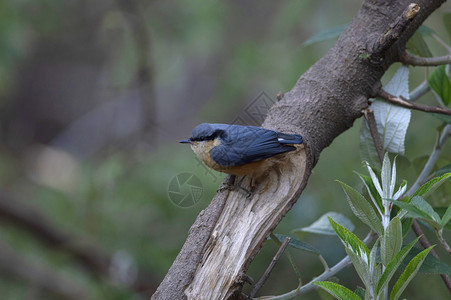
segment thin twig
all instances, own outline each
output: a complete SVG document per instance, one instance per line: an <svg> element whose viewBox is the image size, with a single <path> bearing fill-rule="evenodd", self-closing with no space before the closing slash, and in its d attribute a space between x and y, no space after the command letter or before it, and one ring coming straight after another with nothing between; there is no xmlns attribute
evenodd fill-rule
<svg viewBox="0 0 451 300"><path fill-rule="evenodd" d="M326 270L320 275L301 287L284 294L276 296L264 298L270 300L284 300L293 299L293 298L307 293L319 287L312 282L319 281L323 281L328 279L336 274L344 268L351 264L351 260L350 260L349 256L346 256L336 264L330 268ZM365 238L363 242L367 245L374 239L375 235L373 231L370 231Z"/></svg>
<svg viewBox="0 0 451 300"><path fill-rule="evenodd" d="M421 185L425 183L435 164L442 150L445 143L451 132L451 124L447 124L438 135L436 142L432 151L429 157L420 174L417 178L415 182L406 193L410 197L418 190Z"/></svg>
<svg viewBox="0 0 451 300"><path fill-rule="evenodd" d="M402 63L414 66L437 66L451 63L451 54L449 55L442 56L438 57L423 57L412 55L406 51L401 55L400 60Z"/></svg>
<svg viewBox="0 0 451 300"><path fill-rule="evenodd" d="M439 232L436 232L438 238L441 244L445 250L449 253L451 253L451 248L445 239L444 239L441 231L437 231Z"/></svg>
<svg viewBox="0 0 451 300"><path fill-rule="evenodd" d="M288 248L285 252L286 255L291 265L291 266L297 277L299 282L299 286L302 286L302 280L301 273L296 265L294 260Z"/></svg>
<svg viewBox="0 0 451 300"><path fill-rule="evenodd" d="M285 252L286 255L297 277L299 281L299 286L303 285L302 284L302 281L301 274L295 263L293 258L288 248ZM280 247L282 243L277 236L273 233L271 233L270 236L271 240L275 243Z"/></svg>
<svg viewBox="0 0 451 300"><path fill-rule="evenodd" d="M427 80L424 80L421 84L416 87L409 95L409 101L415 101L426 93L430 90L429 84L428 84Z"/></svg>
<svg viewBox="0 0 451 300"><path fill-rule="evenodd" d="M412 223L412 228L417 237L420 237L419 241L422 246L426 249L432 246L430 242L429 242L427 238L424 234L417 220L415 218ZM434 257L439 258L438 254L437 254L433 248L430 252Z"/></svg>
<svg viewBox="0 0 451 300"><path fill-rule="evenodd" d="M436 34L432 33L431 36L432 37L439 43L451 54L451 47L445 42Z"/></svg>
<svg viewBox="0 0 451 300"><path fill-rule="evenodd" d="M326 271L330 269L328 265L326 260L325 260L321 254L319 254L318 257L321 262L322 263L325 270Z"/></svg>
<svg viewBox="0 0 451 300"><path fill-rule="evenodd" d="M380 89L378 93L378 96L387 101L395 105L417 110L422 111L434 113L447 115L451 115L451 110L446 108L430 106L416 103L403 99L402 96L398 97L395 96L390 94L382 89Z"/></svg>
<svg viewBox="0 0 451 300"><path fill-rule="evenodd" d="M279 248L279 249L272 260L268 267L260 279L256 284L250 294L248 298L248 299L252 299L258 291L264 284L269 277L271 272L273 269L275 265L280 258L283 253L291 240L291 238L290 237L286 237Z"/></svg>
<svg viewBox="0 0 451 300"><path fill-rule="evenodd" d="M412 223L412 228L416 235L416 236L420 237L419 241L421 245L422 245L424 249L431 247L431 245L421 229L421 228L417 221L414 219ZM450 292L451 292L451 279L448 275L444 274L440 274L441 277L444 283ZM430 253L435 257L438 259L440 259L438 255L434 250L435 249L431 249Z"/></svg>
<svg viewBox="0 0 451 300"><path fill-rule="evenodd" d="M364 113L365 118L369 127L370 132L381 164L382 165L384 155L384 151L382 142L378 131L376 121L374 115L374 111L368 108L363 111Z"/></svg>

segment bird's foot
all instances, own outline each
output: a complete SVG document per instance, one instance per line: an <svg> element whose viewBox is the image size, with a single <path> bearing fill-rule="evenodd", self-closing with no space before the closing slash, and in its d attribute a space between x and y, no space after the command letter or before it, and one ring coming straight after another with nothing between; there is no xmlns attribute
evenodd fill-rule
<svg viewBox="0 0 451 300"><path fill-rule="evenodd" d="M235 190L239 190L245 193L246 194L246 198L251 198L251 197L254 193L248 190L237 184L229 184L231 185L226 185L222 187L220 187L218 191L221 192L225 190L229 190L230 191Z"/></svg>
<svg viewBox="0 0 451 300"><path fill-rule="evenodd" d="M239 190L245 193L247 199L251 198L255 193L255 191L252 192L241 186L242 183L245 177L246 176L241 177L239 181L236 183L235 184L236 178L236 176L233 176L233 179L227 183L220 187L218 191L220 192L224 190L230 190L228 191L235 190Z"/></svg>

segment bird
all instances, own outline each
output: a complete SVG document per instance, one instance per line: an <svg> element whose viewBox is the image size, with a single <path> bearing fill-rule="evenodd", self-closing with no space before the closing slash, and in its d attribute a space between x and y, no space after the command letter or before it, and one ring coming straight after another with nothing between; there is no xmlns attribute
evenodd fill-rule
<svg viewBox="0 0 451 300"><path fill-rule="evenodd" d="M221 124L203 123L196 126L192 131L191 137L179 142L189 144L196 155L206 166L220 172L238 176L253 175L261 175L271 167L278 160L280 160L282 155L297 149L295 145L302 144L303 140L300 135L284 133L260 127L229 124Z"/></svg>

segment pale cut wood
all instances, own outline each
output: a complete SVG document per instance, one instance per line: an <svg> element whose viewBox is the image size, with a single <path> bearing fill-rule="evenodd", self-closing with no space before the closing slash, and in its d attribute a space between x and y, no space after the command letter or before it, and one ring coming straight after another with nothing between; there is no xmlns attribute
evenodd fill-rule
<svg viewBox="0 0 451 300"><path fill-rule="evenodd" d="M242 284L242 273L260 248L262 243L293 204L296 197L295 192L300 190L304 184L307 159L305 149L300 147L297 151L289 153L279 164L271 169L264 181L259 184L265 189L263 193L257 193L248 199L242 191L238 190L231 191L225 204L221 215L210 237L209 245L204 255L192 281L185 291L187 298L199 300L206 299L226 299L234 293L237 286ZM245 177L242 184L246 189L251 183L251 177Z"/></svg>

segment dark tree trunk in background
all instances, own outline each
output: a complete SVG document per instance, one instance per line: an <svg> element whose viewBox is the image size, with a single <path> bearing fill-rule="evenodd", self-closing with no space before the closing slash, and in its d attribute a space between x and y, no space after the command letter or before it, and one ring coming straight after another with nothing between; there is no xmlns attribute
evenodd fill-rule
<svg viewBox="0 0 451 300"><path fill-rule="evenodd" d="M421 10L412 18L406 17L405 13L412 1L385 1L369 0L364 2L358 13L335 44L326 55L302 75L292 90L286 93L279 102L272 107L263 126L268 128L301 134L305 142L305 148L297 151L268 175L267 183L268 187L265 192L248 199L241 193L233 191L218 192L209 207L202 212L190 230L187 241L152 299L225 299L238 294L243 284L243 274L254 257L262 246L268 235L276 226L298 198L307 183L311 170L319 159L321 151L326 147L340 134L352 126L355 120L362 115L362 110L368 107L368 98L374 95L380 87L380 80L389 66L398 61L408 40L428 16L445 1L441 0L416 2ZM243 184L249 184L250 179L246 178Z"/></svg>

